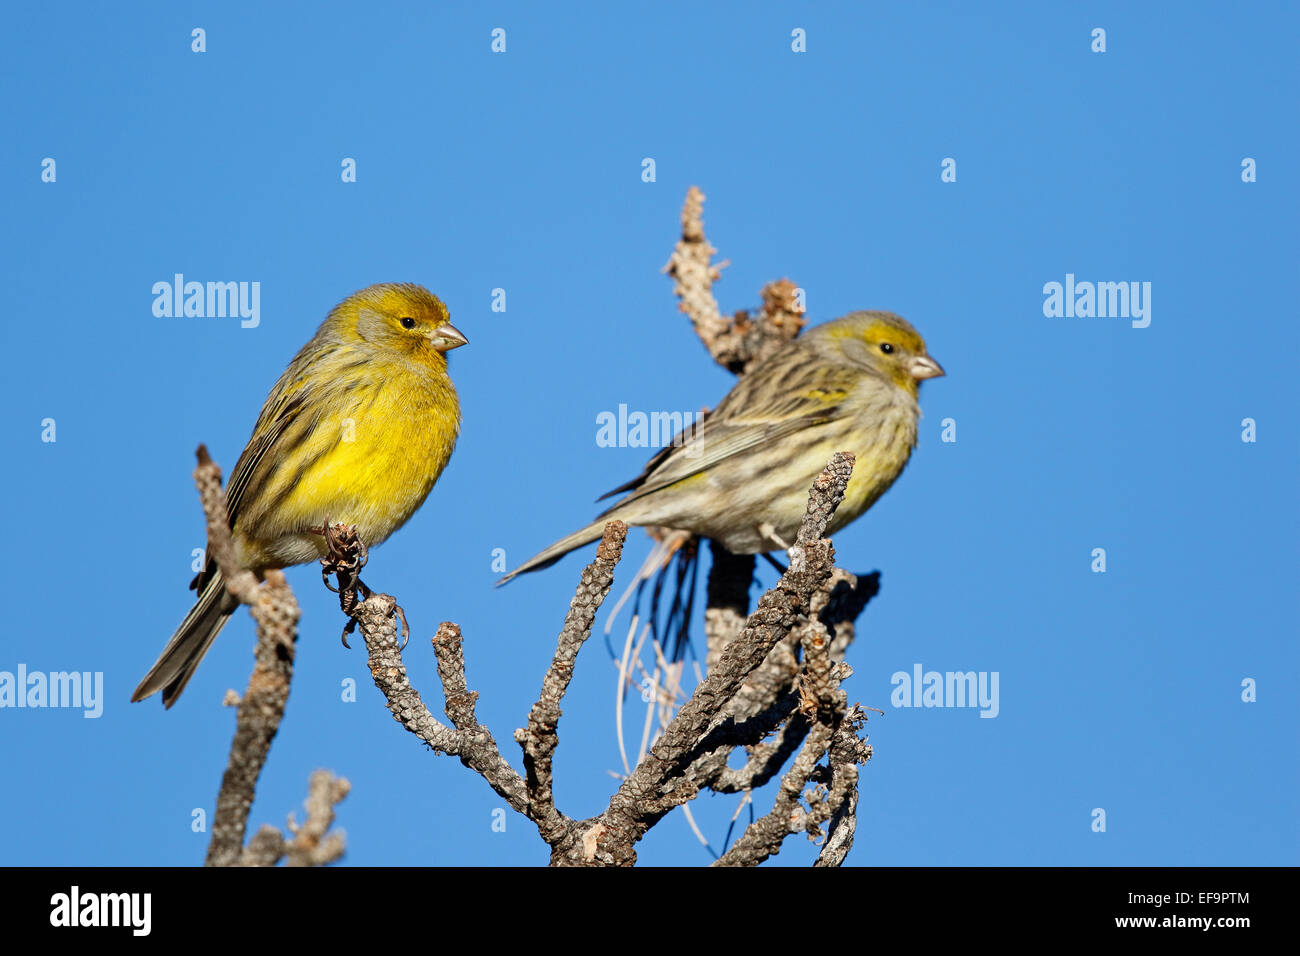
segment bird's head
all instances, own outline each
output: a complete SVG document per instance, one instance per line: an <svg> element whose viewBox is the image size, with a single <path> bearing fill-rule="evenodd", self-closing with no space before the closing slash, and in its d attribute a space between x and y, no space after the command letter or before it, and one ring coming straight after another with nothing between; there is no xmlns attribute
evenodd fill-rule
<svg viewBox="0 0 1300 956"><path fill-rule="evenodd" d="M336 307L329 319L336 333L345 339L359 339L374 347L428 362L444 362L446 352L467 344L468 338L450 323L448 310L442 301L422 286L410 283L384 283L374 285L353 294Z"/></svg>
<svg viewBox="0 0 1300 956"><path fill-rule="evenodd" d="M945 375L944 370L928 353L924 340L911 324L893 313L861 310L808 330L802 338L830 357L875 371L912 395L917 396L919 381Z"/></svg>

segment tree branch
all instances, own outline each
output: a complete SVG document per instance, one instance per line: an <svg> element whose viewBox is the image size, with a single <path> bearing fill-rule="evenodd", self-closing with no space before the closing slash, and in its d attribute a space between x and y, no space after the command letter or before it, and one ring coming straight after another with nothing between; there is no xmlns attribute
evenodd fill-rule
<svg viewBox="0 0 1300 956"><path fill-rule="evenodd" d="M561 715L560 704L571 680L577 654L590 634L597 611L608 594L627 534L627 526L621 521L612 521L607 524L594 561L584 570L557 643L556 653L544 679L540 697L530 710L527 727L516 730L515 739L523 747L527 784L531 803L544 815L554 814L552 758L558 743L557 726Z"/></svg>
<svg viewBox="0 0 1300 956"><path fill-rule="evenodd" d="M764 595L739 637L724 648L717 663L631 775L623 782L605 814L609 828L598 846L606 849L610 863L626 864L635 860L634 844L673 806L692 798L698 788L692 784L677 788L669 797L670 781L684 769L687 761L744 682L809 609L812 597L833 570L833 547L822 536L842 499L853 467L853 455L842 452L835 455L812 485L806 514L790 552L791 565L774 588Z"/></svg>
<svg viewBox="0 0 1300 956"><path fill-rule="evenodd" d="M705 195L694 185L688 191L681 215L682 235L663 271L674 280L674 292L680 300L679 308L688 315L698 336L717 362L734 373L742 374L798 334L805 324L804 311L794 283L781 278L762 289L763 306L757 318L751 318L747 310L738 310L730 320L722 318L712 287L728 262L712 265L711 258L718 251L705 239L702 212Z"/></svg>
<svg viewBox="0 0 1300 956"><path fill-rule="evenodd" d="M701 787L691 763L727 744L755 744L794 712L799 697L787 694L778 707L740 722L726 710L749 675L762 664L776 644L790 636L819 603L824 605L834 570L832 544L823 537L852 473L853 456L838 452L811 486L806 514L790 553L791 565L776 587L765 596L738 636L724 647L708 676L598 816L577 822L560 812L554 804L552 759L558 743L559 706L569 685L577 655L590 634L597 610L609 592L627 530L622 521L607 524L595 559L583 572L537 702L531 707L527 726L514 734L524 751L525 772L522 776L506 763L489 731L474 716L477 695L467 687L460 629L444 622L433 642L451 728L434 719L409 681L398 644L394 598L377 593L357 606L354 617L368 648L371 672L394 717L435 751L456 756L482 776L515 809L532 820L552 850L552 865L625 865L636 861L635 844L665 813L696 795ZM833 702L838 674L829 660L829 638L823 625L807 637L819 665L813 690ZM818 722L805 747L791 784L808 780L832 733Z"/></svg>
<svg viewBox="0 0 1300 956"><path fill-rule="evenodd" d="M232 537L220 469L200 444L194 476L206 518L208 533L208 552L217 563L228 591L240 602L249 605L257 627L255 665L245 694L237 701L236 728L217 801L205 866L274 865L288 851L292 859L329 862L343 854L342 834L325 839L324 829L315 839L316 846L306 855L285 844L278 830L265 825L245 849L243 842L258 780L285 710L291 683L300 608L281 571L268 571L260 587L255 576L238 563ZM326 830L333 817L332 806L346 795L349 784L343 779L333 784ZM318 795L314 776L311 793Z"/></svg>
<svg viewBox="0 0 1300 956"><path fill-rule="evenodd" d="M597 611L609 591L628 528L621 520L607 523L595 560L584 571L557 642L557 650L545 677L539 698L530 711L528 725L514 735L524 749L525 779L504 759L490 731L478 722L474 712L478 693L468 690L461 632L457 625L444 621L432 642L445 695L445 709L454 726L448 727L434 718L408 680L398 641L394 611L397 603L390 595L376 594L356 607L355 618L368 650L371 674L395 718L437 752L459 757L464 764L477 772L516 810L535 822L543 839L553 847L578 838L574 822L555 809L552 790L552 758L558 743L557 729L561 702L569 684L577 654L588 637Z"/></svg>

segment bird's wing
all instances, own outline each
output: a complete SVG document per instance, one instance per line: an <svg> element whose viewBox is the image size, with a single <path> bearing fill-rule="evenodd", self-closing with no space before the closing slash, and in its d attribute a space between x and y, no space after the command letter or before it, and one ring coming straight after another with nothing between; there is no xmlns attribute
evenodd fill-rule
<svg viewBox="0 0 1300 956"><path fill-rule="evenodd" d="M630 491L614 508L712 468L721 462L764 444L777 441L800 430L833 421L846 414L845 400L861 379L862 371L851 366L795 364L761 367L742 379L715 410L693 428L679 433L673 444L661 450L648 463L640 475L602 497Z"/></svg>
<svg viewBox="0 0 1300 956"><path fill-rule="evenodd" d="M300 391L291 397L279 402L268 402L254 430L254 434L233 469L226 488L227 507L231 527L234 527L243 496L258 465L298 416L305 404L305 394Z"/></svg>
<svg viewBox="0 0 1300 956"><path fill-rule="evenodd" d="M230 475L226 490L228 512L232 529L239 511L241 501L260 463L299 416L310 397L321 400L321 390L334 388L342 376L336 373L352 370L364 361L351 356L350 363L335 369L335 374L322 383L322 376L312 373L312 368L337 359L343 350L339 345L319 342L319 335L302 347L271 389L260 413L252 435Z"/></svg>
<svg viewBox="0 0 1300 956"><path fill-rule="evenodd" d="M304 396L300 393L287 399L278 382L262 410L253 434L231 472L225 491L229 525L233 530L243 496L258 465L298 415L304 403ZM209 556L203 569L196 574L189 587L202 593L207 584L218 573L215 558Z"/></svg>

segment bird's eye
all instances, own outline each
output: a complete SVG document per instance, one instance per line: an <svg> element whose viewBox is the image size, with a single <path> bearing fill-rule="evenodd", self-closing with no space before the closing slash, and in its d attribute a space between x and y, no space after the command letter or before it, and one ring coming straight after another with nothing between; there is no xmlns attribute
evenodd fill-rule
<svg viewBox="0 0 1300 956"><path fill-rule="evenodd" d="M406 329L414 329L417 323L414 318L407 316L400 319L401 325Z"/></svg>
<svg viewBox="0 0 1300 956"><path fill-rule="evenodd" d="M881 352L885 354L892 354L895 350L893 344L884 341L879 347Z"/></svg>

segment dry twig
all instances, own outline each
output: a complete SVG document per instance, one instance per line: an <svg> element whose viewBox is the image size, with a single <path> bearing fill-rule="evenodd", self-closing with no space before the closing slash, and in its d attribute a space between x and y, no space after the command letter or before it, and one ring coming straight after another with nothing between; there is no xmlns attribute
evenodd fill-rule
<svg viewBox="0 0 1300 956"><path fill-rule="evenodd" d="M194 476L207 522L209 551L219 566L228 591L242 603L250 606L257 628L255 664L246 693L238 700L235 733L217 801L206 860L207 866L273 865L287 853L292 861L330 862L343 854L342 834L323 840L324 831L314 840L319 846L305 856L285 841L277 829L265 825L245 848L243 841L256 786L285 709L290 689L300 608L281 571L268 571L262 584L237 561L230 528L220 468L211 459L205 447L199 445ZM320 819L319 790L330 782L328 819L332 821L332 806L346 796L348 785L346 780L321 783L314 776L308 801L318 809L308 820Z"/></svg>
<svg viewBox="0 0 1300 956"><path fill-rule="evenodd" d="M664 270L674 281L674 292L680 300L680 309L688 315L698 336L717 362L734 373L742 374L800 332L805 322L796 287L789 279L776 280L762 289L763 306L757 317L751 317L747 310L738 310L730 320L722 317L712 286L728 263L711 264L716 251L705 238L702 212L705 195L694 185L688 191L681 215L682 234Z"/></svg>
<svg viewBox="0 0 1300 956"><path fill-rule="evenodd" d="M514 734L524 751L524 776L507 764L490 732L473 716L477 693L468 690L459 628L444 622L433 642L452 728L440 723L428 710L408 679L397 640L392 598L378 593L356 607L355 617L369 653L371 673L396 719L437 752L453 755L478 772L512 807L532 820L552 850L552 865L627 865L636 861L635 845L666 812L696 796L701 783L690 772L701 758L726 745L756 744L773 726L759 717L740 723L724 710L775 646L806 618L834 572L832 546L822 535L844 494L854 463L851 454L836 454L810 491L808 510L793 549L790 569L769 593L653 747L621 784L603 814L577 821L556 809L552 789L552 757L558 744L560 706L578 652L590 634L598 608L609 591L627 528L615 520L607 525L595 560L584 570L538 700L530 712L528 725ZM792 787L808 781L836 728L818 723L820 748L810 742L788 778ZM810 813L810 820L822 820L844 809L846 789L824 802L825 813ZM827 668L816 688L836 701L834 671Z"/></svg>

